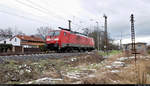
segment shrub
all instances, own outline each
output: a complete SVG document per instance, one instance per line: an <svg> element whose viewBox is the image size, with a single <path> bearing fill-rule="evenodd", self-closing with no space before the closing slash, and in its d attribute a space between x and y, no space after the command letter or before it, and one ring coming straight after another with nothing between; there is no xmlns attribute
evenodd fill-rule
<svg viewBox="0 0 150 86"><path fill-rule="evenodd" d="M0 52L7 52L8 49L12 50L12 44L0 44Z"/></svg>

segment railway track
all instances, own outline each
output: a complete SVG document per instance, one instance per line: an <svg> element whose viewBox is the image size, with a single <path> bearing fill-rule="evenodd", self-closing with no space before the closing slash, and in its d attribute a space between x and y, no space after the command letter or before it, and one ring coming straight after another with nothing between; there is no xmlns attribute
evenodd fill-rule
<svg viewBox="0 0 150 86"><path fill-rule="evenodd" d="M89 53L90 52L87 52L83 53L46 53L40 54L42 53L38 54L22 54L16 55L18 54L14 55L4 56L0 56L0 63L2 63L7 60L23 60L21 61L25 60L29 60L36 61L43 59L55 59L59 58L68 57L77 56Z"/></svg>

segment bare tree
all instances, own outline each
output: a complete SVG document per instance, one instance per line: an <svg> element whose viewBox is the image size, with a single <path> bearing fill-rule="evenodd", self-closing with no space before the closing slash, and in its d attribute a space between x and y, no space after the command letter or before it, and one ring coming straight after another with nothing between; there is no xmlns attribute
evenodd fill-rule
<svg viewBox="0 0 150 86"><path fill-rule="evenodd" d="M39 27L38 29L37 27L37 32L39 33L35 34L43 39L45 39L45 38L49 33L52 29L49 27Z"/></svg>
<svg viewBox="0 0 150 86"><path fill-rule="evenodd" d="M17 35L25 35L25 33L22 33L24 32L17 30L19 29L14 28L16 29L10 27L5 29L0 29L0 35L6 37L11 37Z"/></svg>
<svg viewBox="0 0 150 86"><path fill-rule="evenodd" d="M4 35L4 30L2 29L0 29L0 35Z"/></svg>
<svg viewBox="0 0 150 86"><path fill-rule="evenodd" d="M94 42L95 42L95 48L98 48L98 45L100 50L104 50L104 46L105 44L104 43L105 43L105 32L104 31L98 28L97 30L97 27L95 26L93 28L89 29L88 28L83 29L84 32L82 33L87 34L89 37L92 37L94 39ZM108 34L108 43L109 43L110 47L109 47L109 50L112 50L112 49L117 49L118 46L114 45L112 41L113 41L113 39L111 39L110 35ZM99 38L98 40L97 38ZM98 36L100 36L98 37ZM97 34L98 34L98 35ZM99 42L98 42L99 41Z"/></svg>
<svg viewBox="0 0 150 86"><path fill-rule="evenodd" d="M6 30L5 28L5 32L4 30L5 34L11 35L12 37L13 33L13 32L11 28L7 28Z"/></svg>
<svg viewBox="0 0 150 86"><path fill-rule="evenodd" d="M26 34L21 31L18 31L16 35L24 35Z"/></svg>
<svg viewBox="0 0 150 86"><path fill-rule="evenodd" d="M89 35L90 31L89 32L89 28L83 28L83 33L87 35Z"/></svg>
<svg viewBox="0 0 150 86"><path fill-rule="evenodd" d="M9 28L5 29L0 29L0 35L4 37L12 37L13 33L11 29Z"/></svg>
<svg viewBox="0 0 150 86"><path fill-rule="evenodd" d="M25 33L23 33L23 32L19 30L15 27L15 29L12 28L13 32L13 35L25 35Z"/></svg>

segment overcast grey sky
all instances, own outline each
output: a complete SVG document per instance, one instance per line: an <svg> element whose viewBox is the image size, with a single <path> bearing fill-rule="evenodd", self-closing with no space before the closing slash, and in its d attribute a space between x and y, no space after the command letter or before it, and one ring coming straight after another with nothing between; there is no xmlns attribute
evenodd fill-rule
<svg viewBox="0 0 150 86"><path fill-rule="evenodd" d="M123 35L123 39L124 37L123 43L130 42L130 17L131 13L133 13L135 17L135 25L137 41L146 42L150 42L150 28L149 30L150 23L149 25L150 19L150 10L149 12L150 6L150 0L0 0L0 28L6 28L10 27L14 28L16 27L27 34L32 34L36 33L36 28L40 27L41 26L51 26L52 28L56 28L60 26L63 27L67 28L68 26L68 19L70 19L74 22L72 26L74 29L79 31L78 28L80 26L84 27L94 24L92 25L96 24L95 21L98 21L100 26L102 26L104 21L103 14L105 13L108 17L108 31L111 35L111 37L116 39L120 39L120 35L122 31ZM94 21L90 21L90 19L94 19Z"/></svg>

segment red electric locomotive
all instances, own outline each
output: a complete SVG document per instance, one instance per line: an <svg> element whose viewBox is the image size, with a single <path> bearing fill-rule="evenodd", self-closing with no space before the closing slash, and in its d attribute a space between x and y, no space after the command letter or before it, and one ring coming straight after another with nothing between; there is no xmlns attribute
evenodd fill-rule
<svg viewBox="0 0 150 86"><path fill-rule="evenodd" d="M82 51L90 51L94 49L94 42L93 38L89 37L86 36L80 33L71 31L67 29L61 28L60 27L58 28L62 30L58 30L50 31L48 36L46 37L46 41L47 47L50 51L51 50L62 52L64 51L71 52L74 50L78 50L79 52Z"/></svg>

